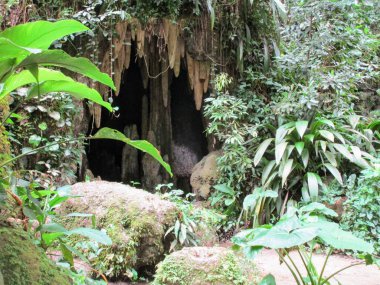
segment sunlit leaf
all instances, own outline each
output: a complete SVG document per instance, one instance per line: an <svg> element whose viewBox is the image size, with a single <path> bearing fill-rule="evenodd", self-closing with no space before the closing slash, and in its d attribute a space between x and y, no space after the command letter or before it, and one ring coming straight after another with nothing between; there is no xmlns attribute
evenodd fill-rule
<svg viewBox="0 0 380 285"><path fill-rule="evenodd" d="M171 169L170 165L163 160L159 152L152 144L147 141L143 140L131 140L128 138L122 133L116 130L108 128L102 128L90 139L111 139L121 141L138 149L149 154L159 162L171 176L173 175Z"/></svg>

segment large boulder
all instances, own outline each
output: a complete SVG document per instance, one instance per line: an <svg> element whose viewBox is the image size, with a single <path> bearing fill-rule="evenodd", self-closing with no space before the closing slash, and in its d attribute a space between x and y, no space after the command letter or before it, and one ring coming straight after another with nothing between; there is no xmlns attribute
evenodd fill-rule
<svg viewBox="0 0 380 285"><path fill-rule="evenodd" d="M193 191L199 199L200 198L206 199L209 197L212 185L214 184L218 176L217 169L217 159L220 155L220 151L213 151L206 156L199 162L193 168L191 176L190 181Z"/></svg>
<svg viewBox="0 0 380 285"><path fill-rule="evenodd" d="M157 263L162 260L170 245L170 241L166 241L164 237L167 229L174 224L177 217L178 211L174 204L146 191L118 183L102 181L93 181L95 182L78 183L72 186L71 194L81 196L67 201L58 209L61 214L69 214L74 212L94 214L96 218L96 226L100 229L105 229L113 242L112 246L104 246L96 258L92 260L94 267L99 268L108 276L112 278L124 278L131 275L133 269L139 271L154 268ZM68 228L83 226L91 226L91 218L66 218L65 223Z"/></svg>
<svg viewBox="0 0 380 285"><path fill-rule="evenodd" d="M260 278L260 274L253 263L237 255L229 249L221 247L186 247L181 250L173 253L169 255L158 265L155 278L152 285L234 285L257 284Z"/></svg>
<svg viewBox="0 0 380 285"><path fill-rule="evenodd" d="M26 232L21 229L6 227L0 227L0 284L15 285L49 285L54 284L67 285L71 284L71 280L68 275L55 265L45 254L41 248L37 247Z"/></svg>

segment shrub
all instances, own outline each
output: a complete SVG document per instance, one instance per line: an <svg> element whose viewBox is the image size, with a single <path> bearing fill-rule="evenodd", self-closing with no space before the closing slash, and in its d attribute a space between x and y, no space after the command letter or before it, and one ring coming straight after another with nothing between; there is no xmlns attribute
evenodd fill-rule
<svg viewBox="0 0 380 285"><path fill-rule="evenodd" d="M380 254L380 243L379 239L380 235L380 164L375 164L374 168L370 168L362 171L362 172L358 179L357 187L348 190L346 194L348 199L345 204L345 210L343 214L341 224L345 229L350 230L357 236L373 243L377 254Z"/></svg>

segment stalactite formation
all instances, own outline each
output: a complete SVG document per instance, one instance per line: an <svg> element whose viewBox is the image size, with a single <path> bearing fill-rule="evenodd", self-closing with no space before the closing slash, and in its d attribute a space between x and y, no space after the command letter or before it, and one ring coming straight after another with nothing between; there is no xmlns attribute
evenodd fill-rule
<svg viewBox="0 0 380 285"><path fill-rule="evenodd" d="M168 106L169 74L171 70L176 78L179 76L181 69L181 64L184 64L188 72L189 80L197 110L200 110L202 106L203 95L208 91L210 75L210 61L204 56L205 50L209 49L207 41L207 29L204 22L209 17L202 17L197 24L202 31L196 32L195 36L200 36L196 39L186 39L183 30L183 22L172 23L169 19L153 20L143 27L136 18L128 21L118 22L115 26L115 33L112 42L109 46L103 53L103 59L101 65L101 70L111 75L115 83L116 89L115 96L119 95L123 71L129 68L131 60L138 61L141 71L145 88L148 88L149 80L160 78L161 84L162 96L165 108ZM154 72L149 69L149 62L154 53L158 53L158 59L159 65ZM101 111L99 107L93 107L92 112L94 116L95 125L99 128L101 120ZM102 84L98 84L94 87L108 100L109 92ZM131 48L133 41L136 46L136 58L132 58Z"/></svg>

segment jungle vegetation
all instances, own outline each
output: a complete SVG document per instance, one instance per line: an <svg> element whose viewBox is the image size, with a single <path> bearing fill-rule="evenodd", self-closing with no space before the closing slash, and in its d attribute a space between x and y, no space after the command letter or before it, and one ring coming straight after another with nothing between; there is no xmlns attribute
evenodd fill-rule
<svg viewBox="0 0 380 285"><path fill-rule="evenodd" d="M118 141L148 154L151 161L136 152L136 164L142 181L131 181L132 186L142 187L175 204L180 212L172 226L166 229L165 238L171 238L168 252L200 244L196 231L199 225L210 227L217 233L219 241L232 240L234 250L242 250L247 257L253 258L264 248L274 249L289 269L296 284L327 285L335 275L326 276L325 268L332 253L339 251L362 260L356 264L380 264L380 2L375 0L221 0L114 1L102 0L55 1L5 0L0 6L0 234L14 228L21 230L19 237L29 239L45 254L54 251L60 252L59 270L73 284L104 284L121 270L104 266L119 255L99 262L103 246L113 246L106 229L97 227L96 218L92 213L72 213L70 217L91 219L90 227L65 228L58 210L61 204L78 197L69 194L70 184L93 179L86 174L89 151L93 141L104 140ZM185 82L193 108L203 126L204 146L192 157L185 147L183 159L173 149L178 145L174 124L175 77ZM188 189L179 189L183 180L189 185L189 166L178 167L178 160L198 162L203 148L220 151L217 161L217 177L203 209L197 207L198 197ZM108 118L123 118L125 110L120 102L128 68L138 68L144 94L138 106L142 110L136 127L138 140L123 129L105 124ZM317 268L311 259L317 243L326 252L324 268ZM77 258L93 266L92 279L75 269L74 262ZM303 262L307 276L302 275L289 254L290 249L297 251ZM139 280L139 272L128 267L127 280ZM273 275L268 275L258 284L276 284ZM27 279L14 274L16 284L29 284ZM48 277L40 277L36 284L49 284ZM87 240L86 250L77 246Z"/></svg>

